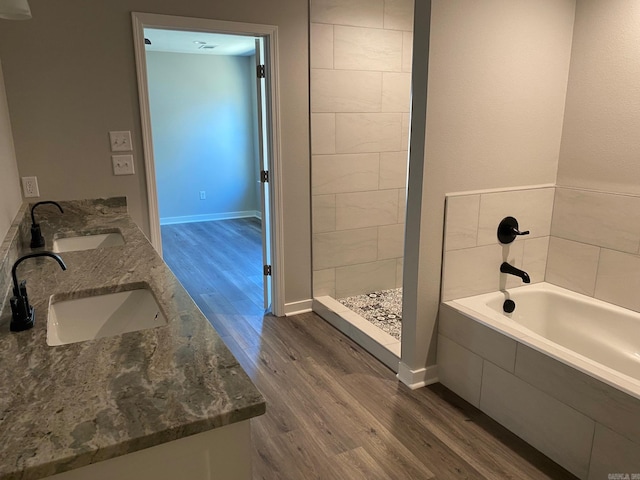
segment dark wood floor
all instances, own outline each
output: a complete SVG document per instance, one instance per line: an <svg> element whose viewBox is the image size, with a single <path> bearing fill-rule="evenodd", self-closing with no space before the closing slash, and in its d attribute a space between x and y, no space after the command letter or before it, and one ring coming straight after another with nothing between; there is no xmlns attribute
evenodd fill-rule
<svg viewBox="0 0 640 480"><path fill-rule="evenodd" d="M574 477L440 384L413 391L398 382L393 373L357 345L312 313L280 318L261 315L261 284L259 251L257 278L234 278L234 262L238 262L238 271L253 264L253 254L242 252L240 245L259 246L259 224L249 221L221 221L162 228L164 257L266 398L267 414L252 420L254 479L312 479L510 479L569 479ZM227 258L224 268L203 258L217 258L218 253Z"/></svg>

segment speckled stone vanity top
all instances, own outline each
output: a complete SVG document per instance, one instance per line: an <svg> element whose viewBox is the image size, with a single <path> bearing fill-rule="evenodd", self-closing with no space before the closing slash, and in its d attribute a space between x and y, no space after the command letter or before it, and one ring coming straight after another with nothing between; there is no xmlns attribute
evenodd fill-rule
<svg viewBox="0 0 640 480"><path fill-rule="evenodd" d="M111 458L260 415L265 411L264 399L206 319L127 213L125 198L61 202L64 215L51 205L38 206L36 216L46 241L46 249L51 248L54 237L120 231L125 240L125 245L93 250L59 253L68 268L64 271L50 258L28 259L18 266L18 279L26 279L29 299L36 310L36 323L33 329L15 334L9 331L11 313L7 296L0 318L0 479L36 479ZM49 297L72 298L120 291L142 286L150 288L168 321L168 325L116 336L52 347L45 342ZM28 205L24 205L3 244L4 255L13 248L14 255L32 252L28 246L30 221ZM1 296L6 293L8 261L2 265Z"/></svg>

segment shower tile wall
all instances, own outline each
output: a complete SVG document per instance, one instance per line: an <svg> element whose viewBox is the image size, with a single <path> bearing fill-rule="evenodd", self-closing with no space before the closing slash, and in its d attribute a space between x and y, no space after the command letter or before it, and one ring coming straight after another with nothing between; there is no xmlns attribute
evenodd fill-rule
<svg viewBox="0 0 640 480"><path fill-rule="evenodd" d="M413 0L311 0L311 102L314 296L329 295L337 298L401 286L408 150Z"/></svg>

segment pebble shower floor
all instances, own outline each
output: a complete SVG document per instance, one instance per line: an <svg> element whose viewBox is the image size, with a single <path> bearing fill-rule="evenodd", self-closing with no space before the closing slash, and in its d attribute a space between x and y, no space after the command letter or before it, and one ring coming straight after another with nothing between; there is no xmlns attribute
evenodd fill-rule
<svg viewBox="0 0 640 480"><path fill-rule="evenodd" d="M385 290L338 299L339 302L371 323L395 338L401 340L402 302L402 287L397 289Z"/></svg>

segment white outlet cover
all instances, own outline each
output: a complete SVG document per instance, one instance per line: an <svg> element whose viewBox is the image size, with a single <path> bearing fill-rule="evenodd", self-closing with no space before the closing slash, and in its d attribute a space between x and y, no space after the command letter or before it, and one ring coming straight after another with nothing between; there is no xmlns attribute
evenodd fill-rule
<svg viewBox="0 0 640 480"><path fill-rule="evenodd" d="M134 167L133 155L111 155L112 160L113 168L114 175L131 175L135 174Z"/></svg>
<svg viewBox="0 0 640 480"><path fill-rule="evenodd" d="M110 139L111 151L133 151L132 145L131 136L131 131L110 131L109 134Z"/></svg>
<svg viewBox="0 0 640 480"><path fill-rule="evenodd" d="M22 183L24 195L25 199L26 198L40 197L37 179L38 177L32 176L28 177L22 177Z"/></svg>

